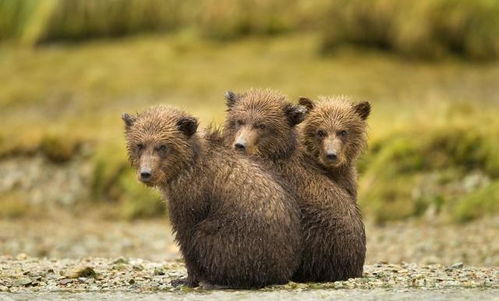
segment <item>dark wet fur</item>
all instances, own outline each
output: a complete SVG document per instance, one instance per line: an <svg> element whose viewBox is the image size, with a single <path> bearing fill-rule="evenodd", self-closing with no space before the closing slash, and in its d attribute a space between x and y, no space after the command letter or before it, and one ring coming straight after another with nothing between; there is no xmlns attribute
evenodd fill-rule
<svg viewBox="0 0 499 301"><path fill-rule="evenodd" d="M266 122L266 129L258 135L266 135L260 139L252 154L271 167L282 176L290 190L295 194L301 210L302 220L302 230L304 250L300 266L293 276L293 281L306 282L325 282L343 280L362 276L366 247L366 240L364 226L359 209L355 200L347 191L329 177L325 171L298 145L295 125L299 123L301 118L291 119L287 114L291 105L284 96L275 91L254 89L241 94L235 94L233 101L228 101L228 111L224 129L224 135L227 146L231 147L238 132L235 119L244 119L246 124L262 122Z"/></svg>
<svg viewBox="0 0 499 301"><path fill-rule="evenodd" d="M301 243L299 209L293 196L284 189L273 175L260 165L224 147L219 129L209 129L203 134L185 135L177 126L179 119L189 117L185 113L165 107L157 107L138 115L135 123L127 128L127 139L132 165L137 168L137 152L132 149L139 141L149 141L154 144L156 139L170 142L171 155L166 157L161 161L162 177L156 185L164 194L168 201L171 223L188 271L188 278L183 283L193 287L202 283L216 287L245 288L259 288L267 285L287 283L299 264L301 252ZM153 137L152 141L147 137Z"/></svg>

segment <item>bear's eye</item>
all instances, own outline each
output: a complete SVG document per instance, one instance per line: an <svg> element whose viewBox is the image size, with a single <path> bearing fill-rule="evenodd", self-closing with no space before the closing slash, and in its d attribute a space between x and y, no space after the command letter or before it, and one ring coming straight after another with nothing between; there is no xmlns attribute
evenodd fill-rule
<svg viewBox="0 0 499 301"><path fill-rule="evenodd" d="M338 132L337 135L343 137L345 137L347 135L347 131L346 130L342 130Z"/></svg>
<svg viewBox="0 0 499 301"><path fill-rule="evenodd" d="M167 146L165 145L160 145L158 148L159 151L164 152L167 150Z"/></svg>
<svg viewBox="0 0 499 301"><path fill-rule="evenodd" d="M140 143L136 145L137 149L139 150L143 150L144 148L144 144Z"/></svg>
<svg viewBox="0 0 499 301"><path fill-rule="evenodd" d="M237 126L241 126L245 124L246 123L242 120L238 119L238 121L237 119L235 123Z"/></svg>
<svg viewBox="0 0 499 301"><path fill-rule="evenodd" d="M254 127L261 130L265 130L266 129L266 125L264 124L255 124Z"/></svg>
<svg viewBox="0 0 499 301"><path fill-rule="evenodd" d="M321 129L317 131L317 136L322 138L325 137L326 137L327 133L323 130L321 130Z"/></svg>

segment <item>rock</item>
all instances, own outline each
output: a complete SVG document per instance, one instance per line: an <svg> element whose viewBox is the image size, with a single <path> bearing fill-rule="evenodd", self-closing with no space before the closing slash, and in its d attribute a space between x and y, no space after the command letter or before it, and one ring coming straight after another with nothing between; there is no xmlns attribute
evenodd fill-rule
<svg viewBox="0 0 499 301"><path fill-rule="evenodd" d="M463 268L464 264L461 262L457 262L459 263L455 263L450 266L451 269L459 269Z"/></svg>
<svg viewBox="0 0 499 301"><path fill-rule="evenodd" d="M73 270L68 272L66 275L69 279L70 278L74 279L82 277L85 278L95 278L98 276L97 275L93 268L88 266L86 267L78 267Z"/></svg>
<svg viewBox="0 0 499 301"><path fill-rule="evenodd" d="M123 257L120 257L116 259L113 262L113 264L128 264L129 261L127 261L129 260Z"/></svg>
<svg viewBox="0 0 499 301"><path fill-rule="evenodd" d="M24 277L19 279L14 282L14 286L27 286L31 284L32 282L33 281L29 278Z"/></svg>
<svg viewBox="0 0 499 301"><path fill-rule="evenodd" d="M66 285L74 281L75 280L71 279L66 278L61 280L60 279L59 284L64 285Z"/></svg>

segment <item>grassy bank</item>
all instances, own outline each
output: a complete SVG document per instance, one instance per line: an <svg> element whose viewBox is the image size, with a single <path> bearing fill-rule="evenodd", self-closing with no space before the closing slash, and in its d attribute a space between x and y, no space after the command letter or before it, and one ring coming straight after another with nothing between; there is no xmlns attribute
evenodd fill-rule
<svg viewBox="0 0 499 301"><path fill-rule="evenodd" d="M38 1L24 0L1 0L0 5L0 40L13 40L29 45L58 41L78 41L106 37L116 37L138 33L157 32L165 33L183 29L193 30L206 37L216 39L231 39L254 34L272 35L297 29L316 19L322 4L313 4L303 0L291 2L283 0L262 1L256 0L221 1L207 0L198 1L152 0L83 1L47 0Z"/></svg>
<svg viewBox="0 0 499 301"><path fill-rule="evenodd" d="M168 33L180 31L188 31L205 38L219 40L231 40L249 36L272 36L277 34L316 31L321 33L323 52L332 52L346 45L352 45L377 48L416 58L438 58L449 55L455 55L469 59L484 60L496 59L499 55L499 2L492 0L436 0L414 1L382 0L331 0L327 1L243 0L183 0L117 0L113 1L61 0L0 0L0 41L12 41L30 46L61 41L65 42L82 41L99 38L118 37L140 33Z"/></svg>
<svg viewBox="0 0 499 301"><path fill-rule="evenodd" d="M451 54L472 59L493 59L499 57L499 2L487 0L442 0L410 1L386 0L339 0L332 1L324 25L324 39L323 50L331 51L345 44L367 46L392 51L406 56L420 58L438 58Z"/></svg>
<svg viewBox="0 0 499 301"><path fill-rule="evenodd" d="M497 201L499 130L495 117L499 111L498 64L476 65L450 60L432 63L404 61L398 57L376 52L339 51L336 56L325 58L316 55L322 38L314 34L248 39L232 43L201 41L187 32L169 36L141 36L120 40L102 40L79 45L55 45L48 47L28 49L5 45L0 47L0 117L5 125L0 128L0 156L4 161L16 157L42 156L60 166L66 166L76 158L91 167L89 204L111 204L119 216L130 218L155 215L164 211L158 195L139 184L128 167L124 146L121 113L136 111L153 104L164 103L182 107L199 116L203 125L222 122L224 115L223 92L228 89L243 90L252 87L269 87L283 91L295 100L300 96L347 94L358 100L367 99L373 102L373 113L370 119L370 147L360 164L361 174L360 201L364 212L380 222L419 216L436 216L455 221L465 221L498 212ZM14 204L1 196L0 204ZM22 208L15 207L15 215L22 215Z"/></svg>
<svg viewBox="0 0 499 301"><path fill-rule="evenodd" d="M497 140L499 136L499 126L489 126L495 122L495 117L481 112L467 112L465 116L449 116L444 124L426 122L422 124L416 123L404 130L385 133L384 137L371 141L371 147L361 163L361 203L365 211L375 218L378 222L382 222L410 217L419 217L425 215L429 218L439 217L460 222L465 222L486 215L493 215L499 213L499 161L497 155L499 151Z"/></svg>

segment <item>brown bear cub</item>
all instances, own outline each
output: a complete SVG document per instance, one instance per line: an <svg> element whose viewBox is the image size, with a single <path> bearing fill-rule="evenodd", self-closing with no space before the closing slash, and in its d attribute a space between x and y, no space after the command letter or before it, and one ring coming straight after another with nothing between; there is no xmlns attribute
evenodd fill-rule
<svg viewBox="0 0 499 301"><path fill-rule="evenodd" d="M300 104L307 107L308 113L306 118L303 123L299 125L300 140L305 149L314 160L328 172L332 179L344 188L356 199L357 197L357 173L355 164L357 159L367 145L367 138L366 131L367 127L366 120L370 113L371 108L369 102L362 102L357 104L353 104L347 99L343 97L331 98L321 98L316 103L309 99L301 97L299 101Z"/></svg>
<svg viewBox="0 0 499 301"><path fill-rule="evenodd" d="M290 189L295 195L301 210L303 241L304 248L300 266L293 276L293 281L306 282L329 282L362 276L366 248L364 227L359 209L353 197L328 177L326 173L308 157L307 153L302 150L297 142L296 126L305 118L306 108L298 105L292 105L282 94L269 90L253 89L241 94L227 92L226 97L228 109L224 129L225 144L233 148L249 155L256 161L263 161L282 176Z"/></svg>
<svg viewBox="0 0 499 301"><path fill-rule="evenodd" d="M158 106L137 115L123 114L125 124L127 145L131 165L136 169L139 180L149 186L158 187L168 201L170 217L175 236L185 261L188 274L185 284L191 286L245 288L257 288L272 284L282 284L288 282L299 263L301 251L301 242L299 209L292 195L279 183L279 179L256 163L224 147L220 134L215 131L202 135L197 133L198 122L195 118L173 108Z"/></svg>

